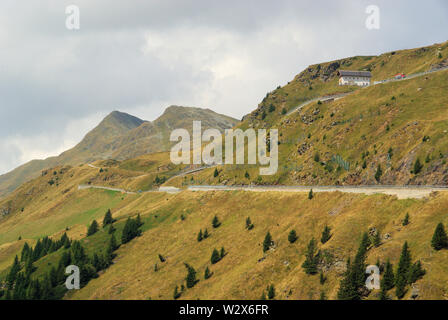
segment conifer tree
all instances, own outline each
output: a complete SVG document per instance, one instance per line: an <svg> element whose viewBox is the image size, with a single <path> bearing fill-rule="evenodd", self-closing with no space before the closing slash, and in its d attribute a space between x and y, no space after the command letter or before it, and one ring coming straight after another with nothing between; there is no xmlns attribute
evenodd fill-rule
<svg viewBox="0 0 448 320"><path fill-rule="evenodd" d="M416 175L421 172L422 168L423 168L423 166L420 161L419 158L417 158L414 164L413 171L414 174Z"/></svg>
<svg viewBox="0 0 448 320"><path fill-rule="evenodd" d="M212 224L213 228L218 228L221 224L219 221L217 216L215 215L212 221Z"/></svg>
<svg viewBox="0 0 448 320"><path fill-rule="evenodd" d="M434 249L436 250L440 250L446 248L448 248L448 238L444 228L444 225L441 223L439 223L436 228L432 238L431 244Z"/></svg>
<svg viewBox="0 0 448 320"><path fill-rule="evenodd" d="M211 263L214 264L215 264L221 260L220 254L219 253L217 249L215 248L212 253L211 258Z"/></svg>
<svg viewBox="0 0 448 320"><path fill-rule="evenodd" d="M395 284L395 279L393 269L393 267L389 260L388 260L386 264L385 271L383 277L383 285L386 291L387 291L393 288Z"/></svg>
<svg viewBox="0 0 448 320"><path fill-rule="evenodd" d="M91 224L88 229L87 236L90 236L94 234L98 231L99 227L98 229L98 222L97 224L96 220L93 220Z"/></svg>
<svg viewBox="0 0 448 320"><path fill-rule="evenodd" d="M269 232L268 231L263 242L263 252L265 252L269 250L272 244L272 238Z"/></svg>
<svg viewBox="0 0 448 320"><path fill-rule="evenodd" d="M288 236L288 240L290 243L294 243L297 239L297 235L295 230L291 230Z"/></svg>
<svg viewBox="0 0 448 320"><path fill-rule="evenodd" d="M331 238L331 231L330 226L329 228L327 224L324 228L323 232L322 233L321 239L321 243L324 244Z"/></svg>
<svg viewBox="0 0 448 320"><path fill-rule="evenodd" d="M142 220L141 219L140 213L138 213L138 214L135 221L136 227L136 228L140 228L144 224Z"/></svg>
<svg viewBox="0 0 448 320"><path fill-rule="evenodd" d="M196 278L196 273L195 269L186 263L184 263L184 264L187 269L186 284L187 288L193 288L197 281Z"/></svg>
<svg viewBox="0 0 448 320"><path fill-rule="evenodd" d="M313 199L314 195L313 196L313 191L311 188L308 194L308 198L309 200Z"/></svg>
<svg viewBox="0 0 448 320"><path fill-rule="evenodd" d="M403 246L396 274L396 294L399 299L403 297L406 292L405 288L408 282L409 272L411 265L411 259L410 252L406 241Z"/></svg>
<svg viewBox="0 0 448 320"><path fill-rule="evenodd" d="M214 177L216 178L219 174L219 172L217 168L215 168L214 173Z"/></svg>
<svg viewBox="0 0 448 320"><path fill-rule="evenodd" d="M275 288L273 284L271 284L268 288L268 299L271 300L275 298Z"/></svg>
<svg viewBox="0 0 448 320"><path fill-rule="evenodd" d="M111 211L112 210L108 209L103 219L103 228L104 228L108 225L112 224L114 221L114 219L112 217Z"/></svg>
<svg viewBox="0 0 448 320"><path fill-rule="evenodd" d="M407 212L406 215L402 223L403 226L407 226L409 223L409 215Z"/></svg>
<svg viewBox="0 0 448 320"><path fill-rule="evenodd" d="M308 245L306 254L306 258L303 264L302 263L302 268L304 269L306 274L312 275L317 273L317 265L319 261L319 257L320 256L316 255L317 247L315 239L313 239L315 238L311 239Z"/></svg>
<svg viewBox="0 0 448 320"><path fill-rule="evenodd" d="M380 290L379 300L389 300L389 298L387 294L387 287L385 285L385 279L383 278L380 283L380 287L381 291Z"/></svg>
<svg viewBox="0 0 448 320"><path fill-rule="evenodd" d="M163 263L167 260L160 254L158 254L159 260Z"/></svg>
<svg viewBox="0 0 448 320"><path fill-rule="evenodd" d="M267 300L266 297L265 291L264 289L260 298L260 300Z"/></svg>
<svg viewBox="0 0 448 320"><path fill-rule="evenodd" d="M225 247L221 247L220 253L220 257L221 259L224 258L225 254L226 256L226 252L224 248Z"/></svg>
<svg viewBox="0 0 448 320"><path fill-rule="evenodd" d="M202 241L203 239L202 229L201 229L198 234L197 239L198 242Z"/></svg>
<svg viewBox="0 0 448 320"><path fill-rule="evenodd" d="M203 235L203 239L206 239L211 235L209 234L207 229L205 229Z"/></svg>
<svg viewBox="0 0 448 320"><path fill-rule="evenodd" d="M17 276L21 269L20 263L17 255L16 254L14 261L6 278L7 287L8 289L12 289L15 281L16 281Z"/></svg>
<svg viewBox="0 0 448 320"><path fill-rule="evenodd" d="M415 282L421 278L426 274L426 271L422 269L421 263L420 261L416 261L411 267L409 271L408 282L410 284L414 283Z"/></svg>
<svg viewBox="0 0 448 320"><path fill-rule="evenodd" d="M205 280L210 278L211 276L211 275L210 271L208 267L206 267L204 274L204 278Z"/></svg>

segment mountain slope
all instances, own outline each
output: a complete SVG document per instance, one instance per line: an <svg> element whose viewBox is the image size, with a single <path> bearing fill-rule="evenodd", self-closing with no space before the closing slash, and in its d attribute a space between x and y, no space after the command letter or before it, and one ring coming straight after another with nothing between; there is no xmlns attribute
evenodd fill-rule
<svg viewBox="0 0 448 320"><path fill-rule="evenodd" d="M320 68L313 66L303 72L287 85L274 91L240 124L240 128L274 128L279 130L279 168L277 174L270 176L259 176L258 166L221 166L218 176L214 177L212 168L196 175L193 184L238 184L335 185L370 185L381 184L446 185L448 180L448 70L442 70L401 81L393 81L364 88L340 87L336 75L338 68L347 68L343 61L353 61L352 67L357 63L357 69L371 69L375 80L390 78L399 70L406 72L428 71L448 64L448 42L441 45L386 54L377 57L353 58L322 64ZM315 101L308 104L298 111L286 113L304 100L344 91L351 90L351 94L337 100L324 102ZM180 186L180 179L169 181ZM421 165L414 171L418 159ZM311 80L312 90L307 89Z"/></svg>
<svg viewBox="0 0 448 320"><path fill-rule="evenodd" d="M51 157L44 160L33 160L5 174L0 177L0 198L14 190L20 185L30 179L38 176L42 170L60 165L75 165L102 159L127 159L136 157L147 153L165 151L169 150L169 135L171 130L175 128L186 128L191 132L192 120L200 120L205 128L215 128L222 130L232 127L237 124L237 120L214 112L208 109L172 106L166 109L165 113L153 122L145 121L125 113L115 111L108 115L99 125L89 132L79 144L56 157Z"/></svg>

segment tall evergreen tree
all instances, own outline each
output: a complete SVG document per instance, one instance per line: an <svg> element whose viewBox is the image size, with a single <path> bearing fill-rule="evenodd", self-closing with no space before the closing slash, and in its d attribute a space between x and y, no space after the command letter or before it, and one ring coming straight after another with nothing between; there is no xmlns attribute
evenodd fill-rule
<svg viewBox="0 0 448 320"><path fill-rule="evenodd" d="M421 263L420 261L416 261L411 267L409 271L408 279L408 283L411 284L415 282L421 278L426 274L426 271L422 268Z"/></svg>
<svg viewBox="0 0 448 320"><path fill-rule="evenodd" d="M306 254L306 258L303 264L302 263L302 268L304 269L306 274L312 275L317 273L317 267L319 260L319 256L320 255L316 254L317 248L316 242L314 238L312 239L311 239L308 245Z"/></svg>
<svg viewBox="0 0 448 320"><path fill-rule="evenodd" d="M113 217L112 219L112 214L110 209L108 209L103 219L103 228L104 228L109 225L113 223L114 221Z"/></svg>
<svg viewBox="0 0 448 320"><path fill-rule="evenodd" d="M206 267L204 274L204 279L206 280L210 278L211 276L211 275L210 271L208 267Z"/></svg>
<svg viewBox="0 0 448 320"><path fill-rule="evenodd" d="M436 250L440 250L446 248L448 248L448 238L444 228L444 225L441 223L439 223L436 228L432 238L431 244L434 249Z"/></svg>
<svg viewBox="0 0 448 320"><path fill-rule="evenodd" d="M202 229L201 229L198 234L197 239L198 242L202 241L203 239Z"/></svg>
<svg viewBox="0 0 448 320"><path fill-rule="evenodd" d="M383 285L386 291L387 291L393 288L395 284L395 279L393 269L393 267L389 260L388 260L386 264L385 271L383 277Z"/></svg>
<svg viewBox="0 0 448 320"><path fill-rule="evenodd" d="M275 298L275 288L273 284L271 284L268 288L268 299L271 300Z"/></svg>
<svg viewBox="0 0 448 320"><path fill-rule="evenodd" d="M313 196L313 191L311 188L308 194L308 198L309 200L313 199L314 195Z"/></svg>
<svg viewBox="0 0 448 320"><path fill-rule="evenodd" d="M218 228L221 224L219 221L217 216L215 215L212 221L212 224L213 228Z"/></svg>
<svg viewBox="0 0 448 320"><path fill-rule="evenodd" d="M184 263L184 264L187 269L186 284L187 288L193 288L197 281L196 278L196 273L195 269L186 263Z"/></svg>
<svg viewBox="0 0 448 320"><path fill-rule="evenodd" d="M331 230L329 226L327 224L324 228L323 232L322 233L321 239L321 243L324 244L331 238Z"/></svg>
<svg viewBox="0 0 448 320"><path fill-rule="evenodd" d="M405 295L406 291L406 286L408 282L409 271L411 266L411 257L407 242L405 242L403 246L396 274L396 296L400 299Z"/></svg>
<svg viewBox="0 0 448 320"><path fill-rule="evenodd" d="M99 224L95 221L97 220L93 220L91 224L88 229L87 236L90 236L94 234L99 230L98 225Z"/></svg>
<svg viewBox="0 0 448 320"><path fill-rule="evenodd" d="M269 250L272 244L272 238L269 232L268 231L263 242L263 252L265 252Z"/></svg>
<svg viewBox="0 0 448 320"><path fill-rule="evenodd" d="M402 223L403 226L405 226L409 224L409 213L406 213L406 215Z"/></svg>
<svg viewBox="0 0 448 320"><path fill-rule="evenodd" d="M254 227L253 223L251 221L250 217L247 217L246 220L246 229L248 230L252 230Z"/></svg>
<svg viewBox="0 0 448 320"><path fill-rule="evenodd" d="M211 258L211 263L214 264L215 264L221 260L220 254L219 253L217 249L215 248L212 253Z"/></svg>

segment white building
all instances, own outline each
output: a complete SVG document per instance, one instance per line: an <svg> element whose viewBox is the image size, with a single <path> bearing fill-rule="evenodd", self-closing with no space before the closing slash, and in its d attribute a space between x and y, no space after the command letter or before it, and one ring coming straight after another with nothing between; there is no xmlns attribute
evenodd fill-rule
<svg viewBox="0 0 448 320"><path fill-rule="evenodd" d="M339 78L339 85L355 85L363 87L365 86L369 86L371 82L371 72L367 71L346 71L342 70L338 72Z"/></svg>

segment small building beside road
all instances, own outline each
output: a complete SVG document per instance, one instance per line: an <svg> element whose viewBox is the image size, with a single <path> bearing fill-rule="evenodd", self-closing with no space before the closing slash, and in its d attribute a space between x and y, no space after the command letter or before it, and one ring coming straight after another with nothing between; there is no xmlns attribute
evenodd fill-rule
<svg viewBox="0 0 448 320"><path fill-rule="evenodd" d="M339 80L339 85L355 85L363 87L368 86L370 85L371 81L371 72L367 71L351 71L341 70L338 72Z"/></svg>

